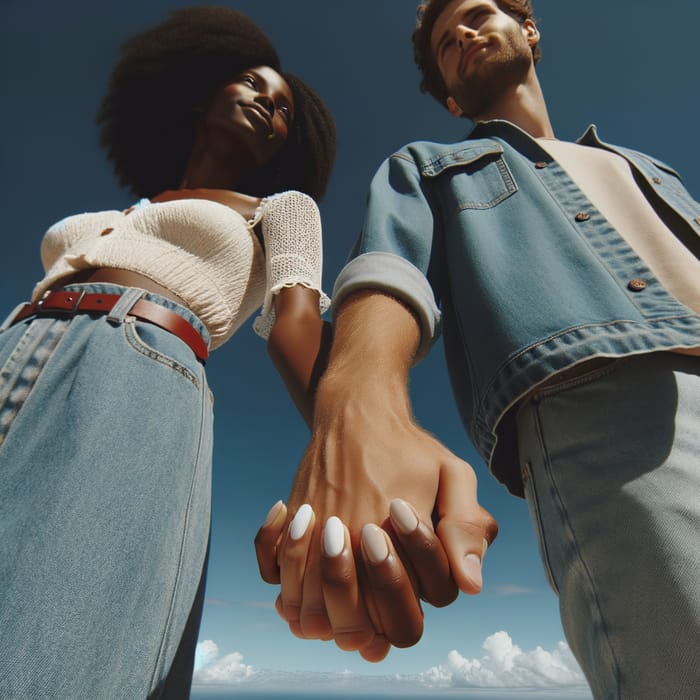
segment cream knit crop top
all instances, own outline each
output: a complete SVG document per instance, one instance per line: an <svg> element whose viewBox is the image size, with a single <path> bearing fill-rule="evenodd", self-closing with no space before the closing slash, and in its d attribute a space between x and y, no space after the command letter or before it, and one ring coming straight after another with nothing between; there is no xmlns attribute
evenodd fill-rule
<svg viewBox="0 0 700 700"><path fill-rule="evenodd" d="M142 274L181 298L206 326L210 334L212 350L224 343L263 302L266 288L265 254L252 228L258 221L248 222L237 212L224 204L202 199L183 199L159 203L142 200L132 210L85 213L67 217L50 228L42 241L41 256L46 275L35 287L32 298L37 301L43 293L63 277L81 270L102 267L120 268ZM319 220L315 202L307 195L291 191L263 201L259 212L264 224L267 210L284 204L313 209L313 220Z"/></svg>

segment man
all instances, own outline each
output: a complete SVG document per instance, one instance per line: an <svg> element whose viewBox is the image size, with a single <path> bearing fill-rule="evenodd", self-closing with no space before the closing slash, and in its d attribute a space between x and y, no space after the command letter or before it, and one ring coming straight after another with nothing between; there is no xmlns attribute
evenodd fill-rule
<svg viewBox="0 0 700 700"><path fill-rule="evenodd" d="M564 630L597 698L695 698L700 687L700 670L695 659L700 643L700 498L700 209L668 166L643 154L603 143L592 126L576 144L556 140L536 73L540 36L529 0L431 0L413 37L424 87L454 115L470 117L476 127L460 144L413 143L388 158L372 181L363 231L334 289L335 338L328 369L319 386L313 435L289 498L292 512L305 502L314 508L302 538L287 537L279 549L282 614L305 636L324 634L338 637L354 620L340 617L329 588L328 556L315 523L335 514L348 526L346 536L362 555L358 575L373 625L381 632L399 611L389 610L372 575L363 523L382 521L393 498L413 503L416 522L429 523L434 505L442 519L436 530L461 590L479 590L478 562L490 525L477 505L473 472L413 424L406 386L409 367L425 353L442 325L451 380L465 427L495 476L515 495L527 498L552 586L559 596ZM413 551L398 551L422 595L426 568ZM459 550L471 557L471 570L459 570ZM389 559L396 556L390 543L377 548ZM357 615L355 629L364 629L365 619ZM454 530L467 533L458 543Z"/></svg>

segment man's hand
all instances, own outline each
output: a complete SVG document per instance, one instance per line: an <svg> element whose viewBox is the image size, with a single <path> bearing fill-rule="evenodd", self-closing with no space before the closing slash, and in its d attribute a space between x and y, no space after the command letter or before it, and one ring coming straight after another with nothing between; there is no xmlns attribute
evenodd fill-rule
<svg viewBox="0 0 700 700"><path fill-rule="evenodd" d="M334 636L343 648L358 648L365 658L375 660L388 651L388 643L403 647L416 643L423 631L419 597L443 605L455 598L455 583L468 594L481 590L481 564L485 542L491 542L497 530L494 519L477 504L475 472L412 421L407 389L407 376L419 338L419 328L411 312L399 302L382 294L362 293L345 302L338 315L329 368L319 385L311 441L295 478L288 506L294 516L277 549L281 594L278 608L297 636L326 639ZM340 597L329 594L327 561L322 557L321 530L332 515L344 522L356 569L345 571L346 579L359 581L359 595L350 585ZM375 522L395 537L399 552L382 530L362 527ZM393 507L395 527L387 517L392 500L398 498L407 503ZM430 526L434 509L437 513L439 543ZM268 560L260 565L274 579ZM388 587L382 583L387 577L377 571L390 571Z"/></svg>

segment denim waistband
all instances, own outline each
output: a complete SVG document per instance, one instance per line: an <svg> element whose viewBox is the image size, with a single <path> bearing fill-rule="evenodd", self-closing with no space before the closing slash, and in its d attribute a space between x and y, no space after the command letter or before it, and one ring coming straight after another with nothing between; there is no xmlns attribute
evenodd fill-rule
<svg viewBox="0 0 700 700"><path fill-rule="evenodd" d="M155 303L176 313L190 323L193 327L201 336L208 347L210 344L210 336L206 326L191 310L175 301L153 292L144 291L142 299ZM69 291L81 291L87 293L110 294L124 294L131 287L109 283L84 283L68 284L60 288Z"/></svg>

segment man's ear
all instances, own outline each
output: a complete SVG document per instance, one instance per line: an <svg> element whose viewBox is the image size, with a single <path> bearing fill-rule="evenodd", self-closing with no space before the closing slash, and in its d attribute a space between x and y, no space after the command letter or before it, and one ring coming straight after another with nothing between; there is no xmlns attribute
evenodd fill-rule
<svg viewBox="0 0 700 700"><path fill-rule="evenodd" d="M538 43L540 38L540 34L538 29L535 23L532 19L526 19L523 23L522 27L525 34L525 37L530 47L534 46Z"/></svg>
<svg viewBox="0 0 700 700"><path fill-rule="evenodd" d="M446 106L451 115L455 117L463 117L463 112L461 108L457 104L453 97L449 96L446 100Z"/></svg>

